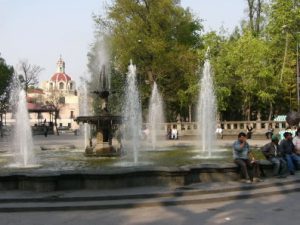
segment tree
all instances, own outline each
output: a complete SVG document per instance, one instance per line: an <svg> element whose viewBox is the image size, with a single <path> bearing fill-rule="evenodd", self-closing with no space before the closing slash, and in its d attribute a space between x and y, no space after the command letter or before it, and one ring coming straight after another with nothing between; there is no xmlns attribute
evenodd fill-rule
<svg viewBox="0 0 300 225"><path fill-rule="evenodd" d="M21 74L24 85L25 92L27 93L28 88L31 86L36 86L38 83L39 82L38 77L40 73L43 69L40 66L29 64L27 60L21 60L18 67L19 69L19 74L20 76Z"/></svg>
<svg viewBox="0 0 300 225"><path fill-rule="evenodd" d="M268 44L271 50L269 56L272 60L273 71L279 82L280 88L277 93L278 97L277 100L281 102L282 107L278 106L279 110L286 114L287 108L290 110L297 109L297 100L296 81L297 75L296 62L297 55L296 48L299 37L298 33L300 30L300 13L299 0L272 0L270 10L269 22L267 26L267 36Z"/></svg>
<svg viewBox="0 0 300 225"><path fill-rule="evenodd" d="M134 64L136 64L138 69L138 78L141 92L143 106L146 108L150 96L151 88L150 84L156 81L169 109L169 119L174 119L181 107L178 98L181 92L189 88L189 81L191 76L195 76L198 64L198 57L196 49L200 46L200 33L202 26L199 20L195 19L188 9L184 9L179 5L179 1L171 0L163 0L159 1L147 0L116 0L113 5L108 8L107 17L108 22L104 22L102 18L98 17L95 21L99 24L109 26L110 43L112 50L112 58L116 66L121 74L126 74L128 63L132 59Z"/></svg>
<svg viewBox="0 0 300 225"><path fill-rule="evenodd" d="M263 14L264 4L264 0L247 0L248 10L249 23L249 27L251 32L255 37L259 36L260 32L261 32L264 18Z"/></svg>
<svg viewBox="0 0 300 225"><path fill-rule="evenodd" d="M271 65L271 61L268 56L270 54L270 50L265 40L258 37L254 37L250 31L248 33L244 33L243 36L223 42L221 49L216 57L212 61L215 71L216 86L219 105L219 110L224 113L225 118L233 119L232 116L240 115L244 115L244 119L250 120L251 116L254 112L257 114L262 111L268 110L270 116L278 88L277 81ZM243 118L234 118L238 120Z"/></svg>
<svg viewBox="0 0 300 225"><path fill-rule="evenodd" d="M13 67L6 64L5 60L4 59L0 57L0 113L1 117L0 119L2 122L2 113L4 113L6 112L8 108L9 94L9 84L12 78L14 71Z"/></svg>
<svg viewBox="0 0 300 225"><path fill-rule="evenodd" d="M46 105L52 107L50 108L54 109L54 124L57 135L59 135L59 132L57 124L57 119L59 119L59 114L61 109L64 105L65 103L65 99L63 94L57 89L52 89L49 96L46 98L48 99L46 103Z"/></svg>

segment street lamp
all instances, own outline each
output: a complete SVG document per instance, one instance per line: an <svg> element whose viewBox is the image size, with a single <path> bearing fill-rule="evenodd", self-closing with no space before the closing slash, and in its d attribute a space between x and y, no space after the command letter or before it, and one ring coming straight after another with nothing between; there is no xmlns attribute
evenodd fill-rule
<svg viewBox="0 0 300 225"><path fill-rule="evenodd" d="M296 82L297 100L297 111L299 111L300 101L300 83L300 79L299 57L299 41L298 36L300 33L300 32L291 32L291 33L296 40L297 45L296 46L296 77ZM285 46L285 50L283 62L280 78L280 82L282 82L283 71L284 69L286 59L288 43L288 33L289 29L287 25L283 25L282 27L282 31L286 33L286 38L285 42L286 42Z"/></svg>
<svg viewBox="0 0 300 225"><path fill-rule="evenodd" d="M300 70L299 65L299 44L298 35L300 32L295 33L297 34L296 39L297 43L296 50L296 66L297 72L296 70L297 78L297 109L299 112L299 102L300 98L299 87L300 83L299 82L299 74L300 76L299 71L300 73L299 68Z"/></svg>

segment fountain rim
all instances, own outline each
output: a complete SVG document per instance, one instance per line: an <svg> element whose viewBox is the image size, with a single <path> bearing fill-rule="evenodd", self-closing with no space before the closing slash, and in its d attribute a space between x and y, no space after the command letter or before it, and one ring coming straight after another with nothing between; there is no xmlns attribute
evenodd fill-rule
<svg viewBox="0 0 300 225"><path fill-rule="evenodd" d="M106 115L102 115L88 116L79 116L73 120L75 121L79 123L79 122L88 123L98 123L100 121L109 121L114 124L118 124L122 122L122 118L124 117L120 116L107 114Z"/></svg>

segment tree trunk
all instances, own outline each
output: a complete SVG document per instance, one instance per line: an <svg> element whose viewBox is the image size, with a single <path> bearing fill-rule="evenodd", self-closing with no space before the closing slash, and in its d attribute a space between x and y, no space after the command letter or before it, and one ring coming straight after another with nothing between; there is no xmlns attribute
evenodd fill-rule
<svg viewBox="0 0 300 225"><path fill-rule="evenodd" d="M273 105L270 101L270 106L269 110L268 121L271 121L273 112Z"/></svg>
<svg viewBox="0 0 300 225"><path fill-rule="evenodd" d="M188 108L189 108L189 122L192 122L192 105L190 104Z"/></svg>
<svg viewBox="0 0 300 225"><path fill-rule="evenodd" d="M147 74L148 76L148 80L149 84L153 84L155 80L155 76L152 71L153 70L148 70Z"/></svg>
<svg viewBox="0 0 300 225"><path fill-rule="evenodd" d="M59 111L55 111L55 124L54 122L56 132L58 136L60 135L59 132L57 124L58 114L59 116Z"/></svg>
<svg viewBox="0 0 300 225"><path fill-rule="evenodd" d="M248 8L249 12L248 14L249 18L249 23L250 29L252 32L253 34L254 32L254 10L255 12L254 7L254 0L247 0L248 4Z"/></svg>
<svg viewBox="0 0 300 225"><path fill-rule="evenodd" d="M258 0L257 4L256 13L255 28L255 32L257 36L258 36L258 35L260 32L261 15L262 7L262 0Z"/></svg>
<svg viewBox="0 0 300 225"><path fill-rule="evenodd" d="M249 100L248 107L248 111L247 120L250 121L251 119L251 105Z"/></svg>
<svg viewBox="0 0 300 225"><path fill-rule="evenodd" d="M256 0L258 1L252 0L247 0L248 4L248 8L249 12L248 14L249 18L249 26L252 33L256 38L259 35L260 31L261 18L262 8L262 4L263 0Z"/></svg>

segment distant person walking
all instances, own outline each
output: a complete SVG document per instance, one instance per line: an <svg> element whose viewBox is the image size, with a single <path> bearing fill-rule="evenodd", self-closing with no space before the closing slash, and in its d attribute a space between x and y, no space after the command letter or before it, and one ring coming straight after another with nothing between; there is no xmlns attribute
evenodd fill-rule
<svg viewBox="0 0 300 225"><path fill-rule="evenodd" d="M44 123L44 129L43 127L44 135L46 138L48 134L48 128Z"/></svg>
<svg viewBox="0 0 300 225"><path fill-rule="evenodd" d="M0 121L0 136L3 137L3 123L4 122Z"/></svg>

